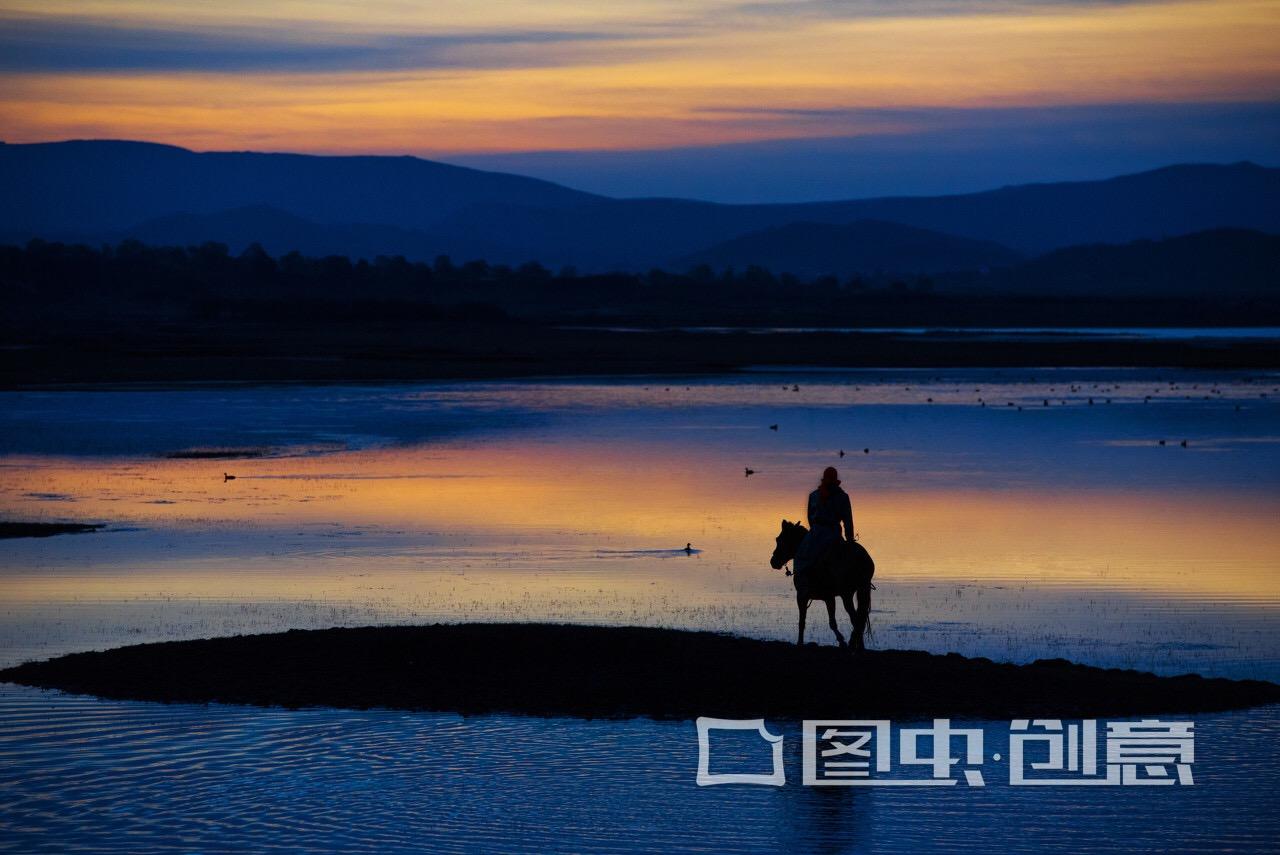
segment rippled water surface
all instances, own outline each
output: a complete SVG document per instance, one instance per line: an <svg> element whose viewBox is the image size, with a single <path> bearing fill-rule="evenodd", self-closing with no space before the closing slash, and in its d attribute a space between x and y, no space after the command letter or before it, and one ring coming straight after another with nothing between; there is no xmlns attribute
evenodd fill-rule
<svg viewBox="0 0 1280 855"><path fill-rule="evenodd" d="M730 377L458 384L14 393L0 394L0 516L6 519L105 523L95 534L6 541L0 556L0 661L9 662L125 643L301 627L440 620L557 620L695 627L790 639L796 622L788 581L766 564L781 517L797 519L822 467L837 464L852 495L860 537L878 561L873 643L1025 661L1046 656L1172 672L1280 679L1280 377L1255 373L1061 369L1005 371L762 372ZM1043 839L1068 852L1086 839L1119 851L1220 849L1215 840L1257 850L1278 832L1254 795L1275 784L1277 720L1273 709L1197 719L1205 775L1186 792L1020 790L901 794L693 787L696 747L689 724L575 722L326 711L294 712L109 703L9 687L0 697L4 758L0 845L59 840L88 848L348 848L585 850L640 849L918 851L993 838L1015 847ZM816 618L810 638L830 641Z"/></svg>
<svg viewBox="0 0 1280 855"><path fill-rule="evenodd" d="M1273 798L1280 782L1274 745L1280 734L1280 708L1196 717L1196 784L1191 787L1010 787L999 762L984 763L985 787L820 788L800 785L799 727L781 722L770 726L784 737L785 786L694 786L698 750L693 723L603 722L494 716L476 718L383 711L292 711L109 702L12 687L0 689L0 848L23 853L44 846L88 852L207 851L654 852L1081 852L1273 852L1280 829ZM1008 756L1008 723L983 725L986 750ZM748 745L727 756L728 761L752 759Z"/></svg>

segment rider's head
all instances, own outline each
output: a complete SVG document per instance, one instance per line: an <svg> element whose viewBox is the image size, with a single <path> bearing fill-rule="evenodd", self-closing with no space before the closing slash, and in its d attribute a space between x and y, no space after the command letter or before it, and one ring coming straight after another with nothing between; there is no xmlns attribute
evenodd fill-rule
<svg viewBox="0 0 1280 855"><path fill-rule="evenodd" d="M836 467L827 467L823 473L819 488L824 498L826 497L831 489L840 485L840 481Z"/></svg>

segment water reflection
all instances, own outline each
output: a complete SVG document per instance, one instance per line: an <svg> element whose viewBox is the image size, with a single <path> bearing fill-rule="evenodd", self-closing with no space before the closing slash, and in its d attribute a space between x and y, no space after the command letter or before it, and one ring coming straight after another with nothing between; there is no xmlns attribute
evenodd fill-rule
<svg viewBox="0 0 1280 855"><path fill-rule="evenodd" d="M9 542L0 561L0 636L7 660L127 640L408 619L549 619L704 627L786 638L794 620L788 582L765 564L780 517L800 518L805 495L824 465L838 464L854 498L856 523L880 567L875 643L1023 659L1062 654L1106 664L1278 677L1280 631L1274 630L1280 553L1280 398L1269 375L1193 371L1025 371L781 373L709 378L385 386L6 394L0 425L0 510L5 518L108 522L104 534ZM702 551L692 557L676 551L688 541ZM236 448L250 456L212 460Z"/></svg>

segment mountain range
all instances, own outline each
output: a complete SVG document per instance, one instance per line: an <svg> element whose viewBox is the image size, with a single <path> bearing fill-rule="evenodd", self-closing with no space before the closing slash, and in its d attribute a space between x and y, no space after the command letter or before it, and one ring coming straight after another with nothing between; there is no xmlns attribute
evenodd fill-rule
<svg viewBox="0 0 1280 855"><path fill-rule="evenodd" d="M439 255L511 264L535 260L552 267L571 265L583 271L681 269L700 264L741 269L753 264L804 276L880 272L908 274L999 267L1079 245L1122 244L1227 228L1280 233L1280 170L1245 162L1227 165L1180 165L1098 181L1019 185L978 193L928 197L892 197L809 203L732 205L668 198L613 199L522 176L464 168L413 157L327 156L241 152L198 153L172 146L124 140L0 145L0 241L21 242L34 237L95 243L132 238L155 244L227 243L236 253L255 242L277 256L296 249L306 255L399 256L427 260Z"/></svg>

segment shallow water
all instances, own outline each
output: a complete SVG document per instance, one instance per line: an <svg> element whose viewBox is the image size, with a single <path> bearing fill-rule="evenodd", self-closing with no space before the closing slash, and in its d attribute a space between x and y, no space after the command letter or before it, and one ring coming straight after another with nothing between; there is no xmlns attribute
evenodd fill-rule
<svg viewBox="0 0 1280 855"><path fill-rule="evenodd" d="M1020 659L1064 655L1098 663L1245 676L1280 676L1280 636L1275 628L1280 550L1280 379L1246 374L1059 370L1029 372L765 374L675 381L473 383L373 388L276 388L7 394L0 429L0 512L6 518L106 522L100 534L7 542L0 563L0 636L7 661L91 646L272 628L405 620L546 619L687 626L787 638L794 630L789 582L766 565L781 517L802 517L805 495L824 466L838 463L853 498L859 535L879 562L875 643ZM240 459L173 459L166 454L256 454Z"/></svg>
<svg viewBox="0 0 1280 855"><path fill-rule="evenodd" d="M0 394L0 518L108 523L100 533L6 542L0 557L0 662L133 642L302 627L436 620L561 620L706 628L791 639L796 617L788 580L766 564L781 517L797 519L821 468L837 464L852 495L860 537L878 561L872 643L1024 661L1049 656L1152 670L1280 679L1280 513L1280 377L1259 373L1043 369L1010 371L757 372L729 377L332 387L150 389ZM262 843L302 849L330 842L465 848L464 825L483 849L512 848L528 828L529 851L625 848L773 850L794 839L797 850L919 851L927 838L952 845L1004 823L1005 842L1030 841L1031 815L1054 841L1082 841L1078 818L1102 816L1119 825L1105 839L1123 852L1123 834L1193 848L1267 823L1242 783L1136 796L991 789L983 793L830 796L796 785L778 793L692 786L691 725L552 722L328 712L294 713L116 704L11 689L0 698L0 733L14 761L3 788L18 806L0 817L7 829L70 829L88 804L144 842L202 849L253 798L280 791L261 823ZM1252 759L1225 749L1213 760L1228 778L1276 774L1274 710L1196 719L1219 743L1254 745ZM497 732L544 752L485 773L464 745ZM166 764L209 771L140 790L129 775L153 776L151 750ZM1169 818L1229 804L1242 819L1194 826ZM652 738L668 746L652 762L630 761L624 786L607 779ZM581 771L562 737L611 746ZM285 731L324 732L316 753L292 751ZM1142 837L1125 805L1140 804L1158 830ZM419 756L403 743L430 740L437 729L450 736ZM809 637L827 644L831 636L815 611ZM359 755L381 758L394 770L381 777ZM420 769L425 757L468 778ZM151 744L146 720L170 721ZM549 763L559 784L538 774Z"/></svg>
<svg viewBox="0 0 1280 855"><path fill-rule="evenodd" d="M695 786L698 744L694 724L649 721L603 722L495 716L472 718L387 711L284 710L114 702L0 686L0 849L25 853L52 843L61 851L106 852L186 851L501 852L838 852L842 853L1007 852L1271 852L1280 830L1272 799L1280 780L1274 745L1280 733L1280 708L1196 717L1195 785L1188 787L1011 787L1003 764L988 758L982 765L985 787L813 787L800 784L799 727L771 722L771 731L784 737L785 786ZM716 743L712 758L718 768L755 771L768 765L750 743ZM1008 722L984 724L984 751L1008 757Z"/></svg>

